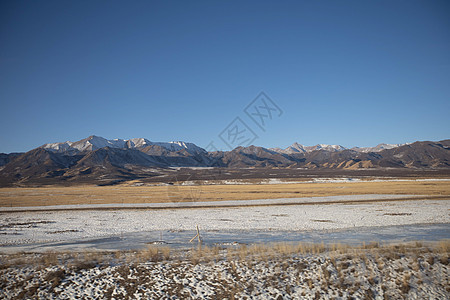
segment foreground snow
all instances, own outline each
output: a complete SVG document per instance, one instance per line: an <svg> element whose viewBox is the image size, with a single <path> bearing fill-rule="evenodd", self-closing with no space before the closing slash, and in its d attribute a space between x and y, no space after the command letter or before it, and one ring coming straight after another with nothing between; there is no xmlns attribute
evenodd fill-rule
<svg viewBox="0 0 450 300"><path fill-rule="evenodd" d="M303 253L301 246L291 253L292 247L282 245L259 249L195 250L181 257L170 258L171 253L164 250L150 249L146 252L134 253L115 253L104 256L85 254L82 260L66 255L47 254L35 263L32 255L0 256L3 262L0 272L0 298L91 299L105 298L112 299L242 299L250 298L271 299L447 299L450 291L449 276L448 243L443 243L444 247L432 248L418 244L414 246L366 247L359 249L325 250L319 246L311 248L314 253Z"/></svg>

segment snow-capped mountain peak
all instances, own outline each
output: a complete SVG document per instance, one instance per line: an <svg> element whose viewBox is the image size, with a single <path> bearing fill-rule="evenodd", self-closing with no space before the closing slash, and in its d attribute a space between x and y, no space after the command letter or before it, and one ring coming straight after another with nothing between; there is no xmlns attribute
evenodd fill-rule
<svg viewBox="0 0 450 300"><path fill-rule="evenodd" d="M181 141L172 141L170 142L154 142L151 144L155 145L160 146L168 150L173 151L179 151L184 149L188 152L192 154L201 153L206 153L206 150L192 143L185 142Z"/></svg>
<svg viewBox="0 0 450 300"><path fill-rule="evenodd" d="M40 146L43 148L55 152L67 152L74 153L72 152L92 151L106 147L112 148L129 149L137 149L155 145L162 147L170 151L179 151L183 149L192 154L202 153L206 153L206 150L192 143L188 143L180 141L166 142L151 142L150 140L143 138L133 138L128 140L120 139L113 139L109 140L99 136L93 135L76 142L72 142L68 141L60 143L51 143Z"/></svg>
<svg viewBox="0 0 450 300"><path fill-rule="evenodd" d="M358 152L368 153L371 152L379 152L384 150L391 149L406 145L410 144L411 143L397 144L391 144L381 143L374 147L355 147L351 149Z"/></svg>
<svg viewBox="0 0 450 300"><path fill-rule="evenodd" d="M95 150L106 147L115 148L123 148L125 145L125 141L120 139L116 139L108 140L102 137L93 135L87 138L70 144L70 147L80 151L91 150Z"/></svg>
<svg viewBox="0 0 450 300"><path fill-rule="evenodd" d="M133 138L128 140L127 139L126 143L129 149L130 148L136 148L143 147L147 146L152 145L152 141L151 143L148 139L142 138Z"/></svg>
<svg viewBox="0 0 450 300"><path fill-rule="evenodd" d="M279 153L287 154L306 153L320 150L334 152L338 152L343 151L349 149L347 148L340 145L318 144L314 146L305 146L296 142L284 149L276 148L271 148L272 151ZM391 149L410 144L411 143L397 144L391 144L381 143L376 146L372 147L354 147L350 149L357 152L369 153L370 152L379 152L384 150Z"/></svg>
<svg viewBox="0 0 450 300"><path fill-rule="evenodd" d="M342 151L346 149L346 148L340 145L335 145L321 144L317 144L319 145L308 147L308 151L320 150L333 151Z"/></svg>
<svg viewBox="0 0 450 300"><path fill-rule="evenodd" d="M73 142L67 141L66 142L58 143L49 143L42 146L43 148L56 151L56 152L68 150L70 147L72 143Z"/></svg>
<svg viewBox="0 0 450 300"><path fill-rule="evenodd" d="M305 146L296 142L284 149L277 148L273 148L270 150L277 152L287 154L303 153L310 152L318 150L330 151L334 152L348 149L340 145L336 145L320 144L313 146Z"/></svg>
<svg viewBox="0 0 450 300"><path fill-rule="evenodd" d="M291 152L294 153L302 153L306 152L306 150L304 146L296 142L290 146L285 149L285 151Z"/></svg>

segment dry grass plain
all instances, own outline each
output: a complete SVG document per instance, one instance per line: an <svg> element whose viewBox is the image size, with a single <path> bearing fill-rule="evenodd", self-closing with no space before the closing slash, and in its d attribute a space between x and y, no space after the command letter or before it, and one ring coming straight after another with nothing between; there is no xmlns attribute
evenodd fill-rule
<svg viewBox="0 0 450 300"><path fill-rule="evenodd" d="M450 181L386 181L382 182L372 181L360 181L362 182L338 183L305 183L273 184L223 185L206 185L184 186L180 185L158 186L133 186L129 184L110 186L96 186L92 185L67 187L9 188L0 188L0 207L13 207L59 205L96 204L141 203L164 203L190 201L252 200L261 199L294 198L372 194L419 195L426 195L427 197L440 198L450 197Z"/></svg>

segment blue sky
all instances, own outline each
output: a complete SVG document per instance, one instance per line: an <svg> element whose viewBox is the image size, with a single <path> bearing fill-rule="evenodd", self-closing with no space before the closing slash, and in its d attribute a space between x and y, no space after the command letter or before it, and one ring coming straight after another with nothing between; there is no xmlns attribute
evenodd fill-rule
<svg viewBox="0 0 450 300"><path fill-rule="evenodd" d="M450 138L450 2L446 1L1 1L0 6L0 152L26 151L48 142L75 141L93 134L109 138L145 137L154 141L185 140L206 147L212 140L219 149L228 148L218 136L237 116L258 136L254 144L267 147L286 147L294 142L310 145L319 143L340 144L347 147L376 145L381 142L400 143L418 140L438 140ZM263 132L245 113L244 109L263 90L283 112L267 122Z"/></svg>

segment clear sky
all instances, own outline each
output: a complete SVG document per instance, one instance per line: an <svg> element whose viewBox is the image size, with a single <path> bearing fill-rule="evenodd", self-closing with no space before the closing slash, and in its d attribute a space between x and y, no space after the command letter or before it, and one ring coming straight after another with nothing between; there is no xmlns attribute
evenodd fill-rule
<svg viewBox="0 0 450 300"><path fill-rule="evenodd" d="M48 142L75 141L93 134L109 138L145 137L153 141L184 140L205 147L213 140L217 148L227 149L218 135L238 116L258 137L252 144L267 147L286 147L294 142L310 145L321 143L340 144L347 147L376 145L381 142L400 143L418 140L438 140L450 138L450 1L146 1L0 1L0 152L26 151ZM261 91L265 92L282 111L266 122L263 132L243 111Z"/></svg>

